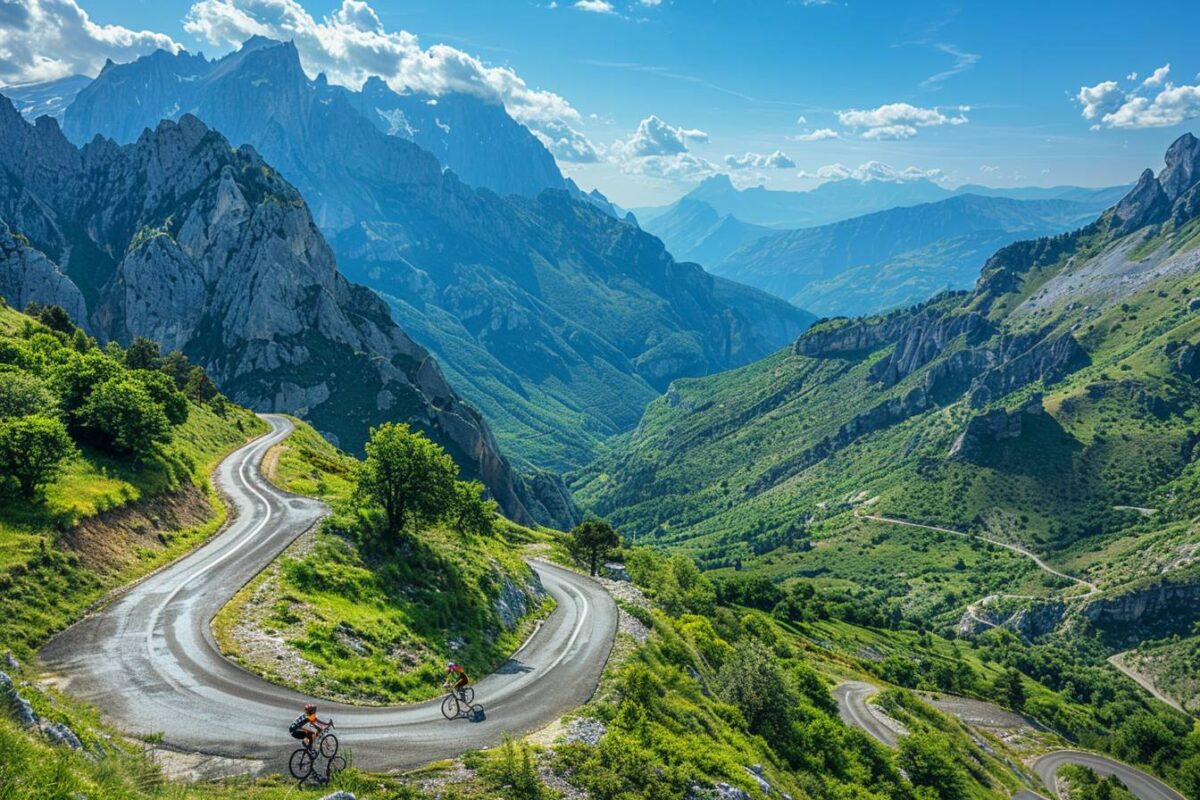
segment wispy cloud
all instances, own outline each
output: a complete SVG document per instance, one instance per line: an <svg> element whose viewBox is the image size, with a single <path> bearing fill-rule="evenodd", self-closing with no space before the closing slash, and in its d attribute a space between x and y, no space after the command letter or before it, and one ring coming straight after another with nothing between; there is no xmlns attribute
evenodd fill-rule
<svg viewBox="0 0 1200 800"><path fill-rule="evenodd" d="M972 68L981 58L981 54L966 52L961 50L953 44L943 43L935 43L934 48L954 58L954 64L949 68L930 76L921 82L920 87L928 89L940 88L940 84L950 78Z"/></svg>

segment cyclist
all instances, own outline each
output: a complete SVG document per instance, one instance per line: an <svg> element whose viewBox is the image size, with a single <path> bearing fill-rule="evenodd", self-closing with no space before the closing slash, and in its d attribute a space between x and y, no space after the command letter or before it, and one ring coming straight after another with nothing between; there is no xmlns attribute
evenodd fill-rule
<svg viewBox="0 0 1200 800"><path fill-rule="evenodd" d="M456 662L450 662L447 667L447 679L445 686L452 688L461 699L463 690L468 685L469 680L464 668Z"/></svg>
<svg viewBox="0 0 1200 800"><path fill-rule="evenodd" d="M311 752L314 739L319 732L328 728L331 723L319 720L316 714L316 705L309 703L304 706L304 712L293 721L289 727L289 733L293 738L304 741L305 748Z"/></svg>

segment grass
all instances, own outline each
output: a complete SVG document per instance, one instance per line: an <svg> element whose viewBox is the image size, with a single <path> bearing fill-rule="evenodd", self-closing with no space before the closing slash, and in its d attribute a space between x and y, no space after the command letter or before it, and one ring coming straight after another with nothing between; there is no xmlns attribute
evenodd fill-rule
<svg viewBox="0 0 1200 800"><path fill-rule="evenodd" d="M427 699L439 693L446 661L457 660L475 677L499 667L531 631L533 624L553 607L520 555L525 542L544 537L507 522L498 523L494 536L471 536L438 524L388 545L360 540L350 505L356 460L337 450L306 424L297 420L295 433L265 458L271 479L284 489L321 498L332 505L338 516L295 545L236 596L214 619L214 631L225 654L269 679L318 696L360 703L389 704ZM257 630L284 641L284 656L261 650ZM502 598L515 606L515 616L505 620L498 609Z"/></svg>
<svg viewBox="0 0 1200 800"><path fill-rule="evenodd" d="M26 659L55 632L69 625L87 606L101 599L108 590L125 584L174 559L206 540L224 524L226 512L209 480L210 473L226 454L266 427L251 412L232 408L223 419L204 407L192 406L188 421L177 429L172 443L148 464L133 465L85 448L46 489L43 504L5 503L0 510L0 646ZM158 527L154 520L187 519L182 528ZM76 535L81 524L97 519L86 537Z"/></svg>

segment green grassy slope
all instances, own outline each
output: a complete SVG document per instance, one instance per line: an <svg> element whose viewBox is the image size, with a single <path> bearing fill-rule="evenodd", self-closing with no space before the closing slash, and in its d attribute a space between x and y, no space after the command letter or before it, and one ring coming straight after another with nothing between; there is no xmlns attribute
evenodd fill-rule
<svg viewBox="0 0 1200 800"><path fill-rule="evenodd" d="M468 535L445 524L430 526L393 547L369 543L357 535L358 523L351 503L357 461L333 447L306 424L297 420L295 434L270 452L264 462L269 476L284 489L323 498L335 509L334 517L295 545L235 597L213 621L217 639L226 654L269 679L318 696L348 701L385 704L425 699L439 693L446 661L458 660L474 677L491 671L510 655L529 633L534 622L553 607L514 543L525 538L523 528L498 519L493 536ZM512 608L501 613L503 602Z"/></svg>
<svg viewBox="0 0 1200 800"><path fill-rule="evenodd" d="M1191 561L1197 468L1194 460L1200 387L1191 354L1200 337L1200 315L1188 305L1200 292L1200 241L1197 221L1153 221L1127 233L1111 212L1081 233L1007 247L991 260L975 292L944 295L925 305L880 318L823 321L801 337L796 346L746 367L707 378L680 380L648 409L637 429L573 483L579 500L642 541L683 549L712 567L765 569L775 574L824 574L863 583L866 558L884 564L894 577L908 571L884 550L866 554L861 543L881 531L859 515L889 516L981 533L1051 555L1051 561L1109 588L1185 567ZM1040 578L1015 565L1005 580L1012 592L1037 594ZM1177 201L1175 216L1193 214L1186 194ZM956 440L970 429L967 450L952 454ZM990 568L972 592L997 575Z"/></svg>
<svg viewBox="0 0 1200 800"><path fill-rule="evenodd" d="M210 482L210 472L224 455L267 427L249 411L227 404L219 414L208 404L188 402L188 419L174 430L170 443L156 449L148 459L136 460L110 451L85 438L77 442L78 451L33 502L11 494L0 501L0 649L11 650L24 658L108 591L165 563L207 538L224 523L225 513ZM65 347L45 327L22 314L0 306L0 354L0 370L31 375L48 374L57 347ZM21 365L12 364L20 347L45 354L45 362Z"/></svg>

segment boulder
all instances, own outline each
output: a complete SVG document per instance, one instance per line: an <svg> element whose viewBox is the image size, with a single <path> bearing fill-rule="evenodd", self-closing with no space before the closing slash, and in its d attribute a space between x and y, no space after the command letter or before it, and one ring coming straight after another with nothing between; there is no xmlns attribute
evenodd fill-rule
<svg viewBox="0 0 1200 800"><path fill-rule="evenodd" d="M83 750L83 745L81 741L71 728L61 723L45 723L41 729L44 736L53 744L67 747L72 750L79 751Z"/></svg>
<svg viewBox="0 0 1200 800"><path fill-rule="evenodd" d="M988 445L994 442L1018 438L1022 434L1024 416L1044 413L1042 393L1036 393L1018 408L1011 411L1001 408L991 410L983 414L972 416L952 445L947 457L952 459L973 460L981 456Z"/></svg>

